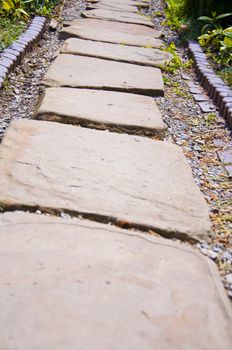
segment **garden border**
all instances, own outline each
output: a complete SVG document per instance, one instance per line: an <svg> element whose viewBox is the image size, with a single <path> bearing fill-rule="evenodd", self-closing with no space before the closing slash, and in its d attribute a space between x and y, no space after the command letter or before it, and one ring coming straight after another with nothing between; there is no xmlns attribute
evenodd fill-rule
<svg viewBox="0 0 232 350"><path fill-rule="evenodd" d="M0 88L3 86L4 80L9 73L15 69L15 67L19 65L26 54L26 53L30 51L35 44L39 42L44 31L45 31L46 19L45 17L35 16L28 27L25 32L20 35L18 39L0 53Z"/></svg>
<svg viewBox="0 0 232 350"><path fill-rule="evenodd" d="M226 120L228 126L232 131L232 90L214 71L211 67L208 61L206 56L201 47L196 41L188 40L188 53L189 57L193 59L195 72L200 84L205 90L210 98L212 99L215 106L219 108L220 115Z"/></svg>

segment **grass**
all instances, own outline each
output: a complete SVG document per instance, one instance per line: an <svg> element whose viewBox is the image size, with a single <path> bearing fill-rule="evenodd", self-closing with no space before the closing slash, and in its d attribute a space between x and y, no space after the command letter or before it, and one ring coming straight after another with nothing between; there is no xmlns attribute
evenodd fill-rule
<svg viewBox="0 0 232 350"><path fill-rule="evenodd" d="M23 22L19 20L15 19L14 20L6 18L0 18L0 52L13 43L20 35L25 29L27 25Z"/></svg>

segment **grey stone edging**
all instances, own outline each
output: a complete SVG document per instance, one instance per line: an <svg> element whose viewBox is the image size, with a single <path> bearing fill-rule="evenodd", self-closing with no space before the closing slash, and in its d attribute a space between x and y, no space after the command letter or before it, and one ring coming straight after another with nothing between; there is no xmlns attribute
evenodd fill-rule
<svg viewBox="0 0 232 350"><path fill-rule="evenodd" d="M25 32L21 34L15 42L5 49L0 53L0 88L2 87L5 77L6 79L7 74L11 72L17 66L22 62L22 60L26 53L30 51L34 45L34 44L38 43L45 29L46 19L45 17L35 16Z"/></svg>
<svg viewBox="0 0 232 350"><path fill-rule="evenodd" d="M226 121L229 128L232 129L232 89L215 73L207 59L207 58L201 47L197 42L193 41L188 41L188 53L190 57L194 60L194 67L196 75L201 85L206 91L208 95L213 101L216 107L218 107L221 115Z"/></svg>

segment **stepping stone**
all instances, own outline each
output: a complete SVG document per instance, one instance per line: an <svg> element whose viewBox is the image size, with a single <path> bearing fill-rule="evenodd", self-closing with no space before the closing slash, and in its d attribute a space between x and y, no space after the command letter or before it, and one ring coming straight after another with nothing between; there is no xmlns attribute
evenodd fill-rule
<svg viewBox="0 0 232 350"><path fill-rule="evenodd" d="M148 66L156 67L162 65L171 60L173 56L169 53L158 49L146 48L112 44L85 40L74 38L70 38L65 41L61 49L61 53L78 55L87 56L117 61Z"/></svg>
<svg viewBox="0 0 232 350"><path fill-rule="evenodd" d="M71 22L66 22L69 26L62 29L59 35L59 38L64 40L71 37L76 37L89 40L112 43L146 47L157 48L164 46L163 41L159 39L161 33L150 28L145 26L128 24L124 23L99 20L87 19L83 19L81 20L75 20Z"/></svg>
<svg viewBox="0 0 232 350"><path fill-rule="evenodd" d="M95 219L99 221L115 221L120 225L126 224L132 227L151 229L165 236L196 239L206 237L210 230L210 223L208 213L208 207L192 177L191 170L180 148L172 144L141 137L89 129L57 123L27 120L22 120L13 123L6 133L0 148L0 157L1 161L0 174L1 191L0 196L1 207L12 208L48 208L55 211L67 211Z"/></svg>
<svg viewBox="0 0 232 350"><path fill-rule="evenodd" d="M95 6L98 8L108 7L111 9L121 9L121 11L129 12L131 12L126 10L128 9L134 11L136 11L136 13L139 13L140 9L149 7L149 3L147 2L137 2L129 0L125 1L117 1L115 4L115 1L111 0L101 0L97 2L87 2L86 4L86 8L91 8Z"/></svg>
<svg viewBox="0 0 232 350"><path fill-rule="evenodd" d="M51 87L57 87L61 86L83 88L87 88L107 90L123 91L127 92L153 96L158 95L163 95L164 87L161 72L159 69L151 67L147 67L111 61L88 57L84 57L75 55L67 55L63 54L58 56L54 62L50 67L43 80L44 84Z"/></svg>
<svg viewBox="0 0 232 350"><path fill-rule="evenodd" d="M204 101L208 101L209 99L207 95L200 93L202 94L193 94L193 96L195 100L196 101L200 102Z"/></svg>
<svg viewBox="0 0 232 350"><path fill-rule="evenodd" d="M202 94L204 90L202 88L196 87L190 87L189 90L192 94L198 94L196 95Z"/></svg>
<svg viewBox="0 0 232 350"><path fill-rule="evenodd" d="M48 88L35 116L36 119L62 122L62 123L77 124L84 126L101 128L114 127L119 131L126 131L130 133L147 132L148 134L162 136L166 128L158 108L153 98L149 97L117 92L81 89L61 88Z"/></svg>
<svg viewBox="0 0 232 350"><path fill-rule="evenodd" d="M73 344L78 344L78 349L94 349L98 350L119 349L150 350L157 349L174 350L197 349L212 350L231 350L231 315L229 302L226 296L215 265L196 250L179 243L148 235L127 231L111 226L84 220L73 220L19 212L1 214L0 219L1 274L0 307L0 340L5 349L61 350L73 348Z"/></svg>
<svg viewBox="0 0 232 350"><path fill-rule="evenodd" d="M91 10L83 12L82 13L82 17L87 18L112 21L127 23L142 25L154 28L154 24L144 16L143 16L139 14L126 12L120 13L116 11L113 11L101 9L94 9L96 10Z"/></svg>
<svg viewBox="0 0 232 350"><path fill-rule="evenodd" d="M91 4L87 5L87 9L101 9L113 11L120 12L137 13L139 12L138 7L124 4L124 3L115 4L113 3L108 3L100 2L96 4Z"/></svg>
<svg viewBox="0 0 232 350"><path fill-rule="evenodd" d="M212 112L216 110L216 107L210 102L198 102L198 104L200 107L203 113L208 113Z"/></svg>
<svg viewBox="0 0 232 350"><path fill-rule="evenodd" d="M149 7L149 0L142 0L138 1L130 0L118 0L115 4L115 0L93 0L89 1L87 0L87 6L90 4L99 4L116 5L123 5L139 7L145 7L143 8Z"/></svg>

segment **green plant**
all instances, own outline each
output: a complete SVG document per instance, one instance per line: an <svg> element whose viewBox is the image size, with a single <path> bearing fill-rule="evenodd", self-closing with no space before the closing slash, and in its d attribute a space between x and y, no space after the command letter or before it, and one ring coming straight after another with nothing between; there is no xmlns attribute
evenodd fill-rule
<svg viewBox="0 0 232 350"><path fill-rule="evenodd" d="M50 16L52 11L54 7L58 4L59 0L35 0L33 1L29 0L26 7L29 13L42 15L43 16Z"/></svg>
<svg viewBox="0 0 232 350"><path fill-rule="evenodd" d="M221 76L222 79L230 86L232 86L232 67L227 68L221 69L217 71L218 75Z"/></svg>
<svg viewBox="0 0 232 350"><path fill-rule="evenodd" d="M163 17L165 15L160 11L154 11L153 14L153 16Z"/></svg>
<svg viewBox="0 0 232 350"><path fill-rule="evenodd" d="M16 19L12 19L7 17L0 17L0 51L12 44L20 35L22 33L26 26L24 21Z"/></svg>
<svg viewBox="0 0 232 350"><path fill-rule="evenodd" d="M168 47L163 50L170 53L171 53L173 57L170 61L160 68L167 72L172 74L176 72L176 70L181 68L185 69L189 68L192 64L192 60L189 60L185 62L182 62L181 58L178 55L176 51L176 47L174 43L172 42Z"/></svg>
<svg viewBox="0 0 232 350"><path fill-rule="evenodd" d="M24 9L25 3L21 0L1 0L1 4L0 11L1 15L8 17L11 17L26 20L29 18L29 14L25 11L25 7Z"/></svg>
<svg viewBox="0 0 232 350"><path fill-rule="evenodd" d="M180 83L177 82L172 79L168 78L170 77L164 76L163 77L164 84L170 87L176 87L176 88L180 86Z"/></svg>
<svg viewBox="0 0 232 350"><path fill-rule="evenodd" d="M215 61L223 66L229 66L232 62L232 27L229 27L225 29L219 28L213 30L200 36L198 39L201 46L206 48L209 54L213 57Z"/></svg>
<svg viewBox="0 0 232 350"><path fill-rule="evenodd" d="M210 30L222 28L221 23L220 25L220 20L230 16L232 15L232 13L228 13L217 15L216 11L212 11L211 13L212 17L204 16L202 16L197 19L200 21L207 22L202 28L201 30L204 35L205 32L206 34L208 30Z"/></svg>
<svg viewBox="0 0 232 350"><path fill-rule="evenodd" d="M212 113L208 114L205 118L205 122L207 126L211 126L211 125L215 124L217 117L215 113Z"/></svg>
<svg viewBox="0 0 232 350"><path fill-rule="evenodd" d="M172 0L166 0L167 6L165 10L166 19L163 23L163 24L167 25L173 29L178 29L181 25L185 16L184 9L184 4L185 0L176 0L178 1Z"/></svg>
<svg viewBox="0 0 232 350"><path fill-rule="evenodd" d="M193 99L192 95L186 91L186 90L179 87L174 87L172 90L174 94L180 97L191 100Z"/></svg>

